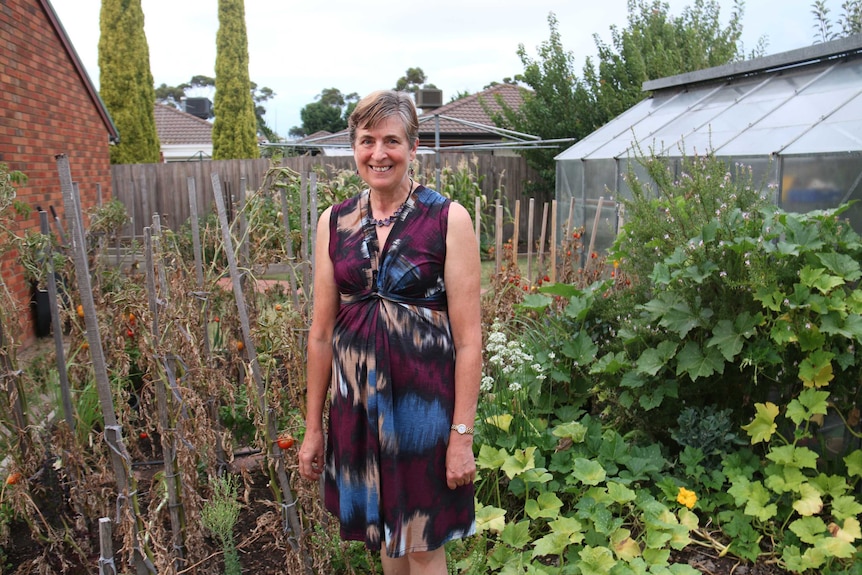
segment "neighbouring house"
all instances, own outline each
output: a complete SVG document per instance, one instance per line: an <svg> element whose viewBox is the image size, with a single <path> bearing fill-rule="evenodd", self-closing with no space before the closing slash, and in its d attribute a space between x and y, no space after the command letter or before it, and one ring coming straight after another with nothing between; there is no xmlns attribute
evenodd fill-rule
<svg viewBox="0 0 862 575"><path fill-rule="evenodd" d="M498 97L508 106L516 110L522 105L524 88L511 84L498 84L480 92L442 105L442 93L438 90L433 98L423 97L426 91L420 91L417 104L421 106L419 118L419 129L420 149L431 150L448 148L451 152L457 148L478 153L514 155L514 151L500 144L523 137L530 141L539 139L497 128L487 112L496 113L502 109L497 101ZM331 156L352 155L347 129L336 133L320 132L304 137L290 145L298 147L306 147L312 154L319 153Z"/></svg>
<svg viewBox="0 0 862 575"><path fill-rule="evenodd" d="M213 125L205 119L178 109L172 106L161 104L155 104L155 123L161 147L161 157L163 162L177 162L211 160L213 151L212 134Z"/></svg>
<svg viewBox="0 0 862 575"><path fill-rule="evenodd" d="M603 247L613 241L616 203L609 198L631 197L624 177L631 167L639 178L647 177L635 156L638 147L645 151L651 148L677 162L683 156L712 152L716 157L751 167L755 182L762 182L783 209L794 212L833 208L846 202L862 199L862 33L851 37L745 61L646 82L642 88L651 95L557 156L556 198L561 205L576 203L575 226L585 225L589 233L596 222ZM862 232L862 204L856 202L844 215L857 231ZM603 205L600 219L595 216L598 205Z"/></svg>
<svg viewBox="0 0 862 575"><path fill-rule="evenodd" d="M68 157L73 182L77 183L84 212L96 205L99 197L109 199L112 193L109 146L120 139L117 129L48 0L3 0L0 4L0 142L0 161L11 171L19 171L26 175L27 183L18 187L17 200L35 210L27 218L17 216L13 225L18 236L40 228L37 207L47 211L53 207L67 229L56 155ZM16 305L22 331L20 341L29 342L36 334L36 326L29 311L32 288L19 262L17 250L12 246L0 260L1 279Z"/></svg>

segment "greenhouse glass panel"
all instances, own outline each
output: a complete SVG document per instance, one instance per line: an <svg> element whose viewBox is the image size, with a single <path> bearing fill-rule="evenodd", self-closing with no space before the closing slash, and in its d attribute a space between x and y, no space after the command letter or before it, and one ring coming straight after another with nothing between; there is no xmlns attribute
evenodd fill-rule
<svg viewBox="0 0 862 575"><path fill-rule="evenodd" d="M862 199L862 153L856 153L801 156L789 156L783 158L781 191L779 204L783 209L793 212L807 212L812 210L829 209L834 208L853 199ZM858 232L862 227L862 220L858 219L858 208L850 221Z"/></svg>
<svg viewBox="0 0 862 575"><path fill-rule="evenodd" d="M588 157L596 157L600 158L624 156L628 153L633 141L648 145L657 140L653 136L656 132L682 114L694 103L701 99L707 93L702 90L693 90L695 91L680 94L678 98L671 101L667 101L667 105L655 107L652 113L631 126L627 129L620 131L617 137L591 152ZM681 134L677 134L674 138L674 142L678 140Z"/></svg>

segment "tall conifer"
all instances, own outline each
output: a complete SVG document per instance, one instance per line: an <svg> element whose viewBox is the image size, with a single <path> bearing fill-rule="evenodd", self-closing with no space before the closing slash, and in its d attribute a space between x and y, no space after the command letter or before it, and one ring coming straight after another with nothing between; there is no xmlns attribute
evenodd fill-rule
<svg viewBox="0 0 862 575"><path fill-rule="evenodd" d="M219 0L218 5L219 28L216 39L217 44L214 112L215 118L213 129L213 160L259 158L256 126L257 122L249 75L248 44L243 0Z"/></svg>
<svg viewBox="0 0 862 575"><path fill-rule="evenodd" d="M100 71L100 95L116 126L120 137L120 143L110 148L111 164L152 163L160 162L160 146L156 129L154 113L155 93L149 58L149 49L144 30L144 17L140 0L103 0L100 17L100 36L98 46L98 59Z"/></svg>

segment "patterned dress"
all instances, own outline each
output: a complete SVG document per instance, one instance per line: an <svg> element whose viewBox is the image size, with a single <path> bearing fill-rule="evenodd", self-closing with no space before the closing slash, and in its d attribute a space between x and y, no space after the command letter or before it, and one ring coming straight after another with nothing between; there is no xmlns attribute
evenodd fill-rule
<svg viewBox="0 0 862 575"><path fill-rule="evenodd" d="M370 215L368 190L332 208L329 253L334 265L334 278L341 297L333 337L333 368L324 493L326 508L340 519L342 539L364 541L371 550L379 550L383 544L389 557L398 558L409 552L432 551L450 540L475 532L473 484L450 490L446 484L445 459L454 409L454 347L450 329L443 278L449 201L433 190L420 186L413 192L393 226L381 251Z"/></svg>

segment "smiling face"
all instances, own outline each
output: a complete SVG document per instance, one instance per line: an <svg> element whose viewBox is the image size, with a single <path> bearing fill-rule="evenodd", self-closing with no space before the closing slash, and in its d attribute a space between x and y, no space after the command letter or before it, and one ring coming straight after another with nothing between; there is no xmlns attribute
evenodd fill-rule
<svg viewBox="0 0 862 575"><path fill-rule="evenodd" d="M375 191L382 195L396 196L407 191L409 163L415 158L418 142L408 140L404 124L397 114L383 119L374 126L357 128L353 145L354 157L360 177Z"/></svg>

